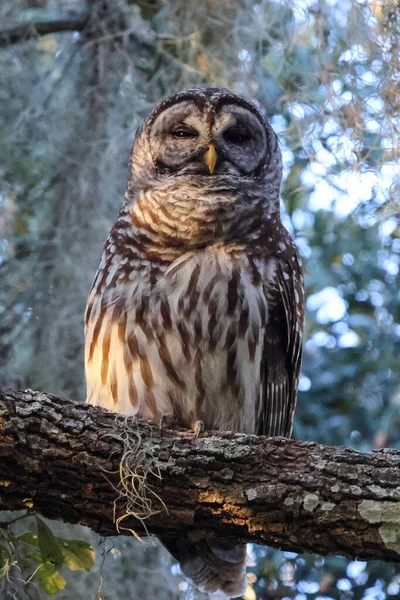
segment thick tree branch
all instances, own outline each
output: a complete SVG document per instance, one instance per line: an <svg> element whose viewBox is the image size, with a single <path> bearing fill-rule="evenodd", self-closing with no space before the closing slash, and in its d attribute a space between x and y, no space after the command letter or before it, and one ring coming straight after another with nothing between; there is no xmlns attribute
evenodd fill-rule
<svg viewBox="0 0 400 600"><path fill-rule="evenodd" d="M29 22L4 30L0 31L0 47L5 47L14 44L24 42L36 37L50 34L68 31L82 31L87 24L89 17L89 13L83 13L72 18L51 21L33 22Z"/></svg>
<svg viewBox="0 0 400 600"><path fill-rule="evenodd" d="M310 551L323 554L342 554L352 558L379 559L400 562L400 452L388 449L365 454L350 449L272 438L223 433L217 436L207 434L197 440L188 431L164 431L161 436L158 427L143 421L125 419L110 412L38 392L0 391L0 509L30 509L47 517L86 525L104 535L116 535L114 519L132 511L144 518L148 531L157 534L224 537L298 551ZM129 515L120 525L143 533L143 522ZM129 498L115 491L120 485L120 464Z"/></svg>

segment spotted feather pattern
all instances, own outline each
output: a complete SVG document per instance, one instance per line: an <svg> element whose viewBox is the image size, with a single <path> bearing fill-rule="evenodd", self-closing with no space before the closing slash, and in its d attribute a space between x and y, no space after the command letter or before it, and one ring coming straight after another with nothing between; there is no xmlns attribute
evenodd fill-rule
<svg viewBox="0 0 400 600"><path fill-rule="evenodd" d="M86 367L88 387L88 401L125 414L137 414L158 421L164 415L173 414L181 425L188 427L200 418L208 429L236 430L254 433L256 429L254 402L260 391L260 368L267 313L267 302L263 286L272 274L270 263L249 257L240 246L216 244L199 251L186 253L169 264L161 262L149 263L140 271L133 259L126 263L118 277L107 254L115 251L112 237L105 251L102 262L108 270L107 276L101 268L88 301L86 332Z"/></svg>

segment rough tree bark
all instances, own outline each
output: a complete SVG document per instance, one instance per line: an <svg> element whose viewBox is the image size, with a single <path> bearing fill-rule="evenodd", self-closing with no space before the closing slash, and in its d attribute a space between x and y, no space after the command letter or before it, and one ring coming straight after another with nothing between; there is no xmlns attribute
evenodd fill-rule
<svg viewBox="0 0 400 600"><path fill-rule="evenodd" d="M0 390L0 509L28 509L47 517L86 525L104 535L117 535L115 520L127 513L120 525L122 534L127 527L141 534L144 530L158 534L188 534L194 538L217 536L268 545L298 552L307 551L323 554L341 554L352 558L377 559L400 562L400 452L388 449L364 454L347 448L323 446L313 443L228 433L207 433L196 440L189 431L166 430L161 433L157 426L51 395L32 391L20 392ZM144 520L134 518L132 511Z"/></svg>

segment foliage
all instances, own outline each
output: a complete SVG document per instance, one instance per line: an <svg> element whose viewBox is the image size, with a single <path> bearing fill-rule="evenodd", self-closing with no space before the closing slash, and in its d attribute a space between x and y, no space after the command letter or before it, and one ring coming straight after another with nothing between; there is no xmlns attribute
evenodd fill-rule
<svg viewBox="0 0 400 600"><path fill-rule="evenodd" d="M295 430L296 438L348 445L364 450L385 445L400 447L400 302L398 282L400 259L400 184L396 169L399 145L399 8L393 0L296 0L144 1L121 0L111 3L44 0L5 2L0 9L3 29L22 21L58 19L87 8L93 13L91 32L53 34L0 51L0 148L1 162L0 207L0 316L0 383L83 397L82 317L85 300L105 236L120 204L127 177L127 160L135 129L155 101L167 94L191 85L224 85L261 102L280 137L284 161L283 197L286 208L285 224L293 233L305 263L307 290L307 338ZM280 598L300 600L390 599L400 594L400 582L390 565L350 563L341 558L300 557L255 547L250 551L253 564L246 600ZM132 542L118 540L121 550L106 559L109 599L119 598L133 588L143 598L144 581L139 570L148 566L150 553L153 573L166 556L157 547L147 551ZM170 576L167 565L157 579L168 581L164 588L145 588L149 598L184 597L186 583ZM100 582L89 574L68 583L76 597L85 598ZM0 557L5 565L11 558L6 547Z"/></svg>
<svg viewBox="0 0 400 600"><path fill-rule="evenodd" d="M36 534L29 530L19 535L15 535L12 531L14 522L20 521L25 517L18 517L10 521L2 523L0 534L0 579L5 578L12 583L12 567L32 573L26 578L25 586L34 585L36 580L41 589L49 596L53 596L58 592L64 589L66 581L60 573L61 567L66 566L72 571L81 570L89 571L94 564L94 552L89 543L81 540L69 540L54 536L49 526L41 519L36 516ZM38 549L32 552L29 547Z"/></svg>

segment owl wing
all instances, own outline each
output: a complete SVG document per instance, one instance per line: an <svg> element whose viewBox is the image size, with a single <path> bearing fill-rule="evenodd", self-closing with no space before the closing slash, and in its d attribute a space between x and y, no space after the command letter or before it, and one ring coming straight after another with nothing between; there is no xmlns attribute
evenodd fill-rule
<svg viewBox="0 0 400 600"><path fill-rule="evenodd" d="M283 255L275 258L275 275L273 281L269 283L266 292L269 309L269 316L265 334L261 370L262 394L258 414L258 434L272 436L291 436L302 356L302 334L304 318L304 289L300 261L295 247L291 242L289 251Z"/></svg>

